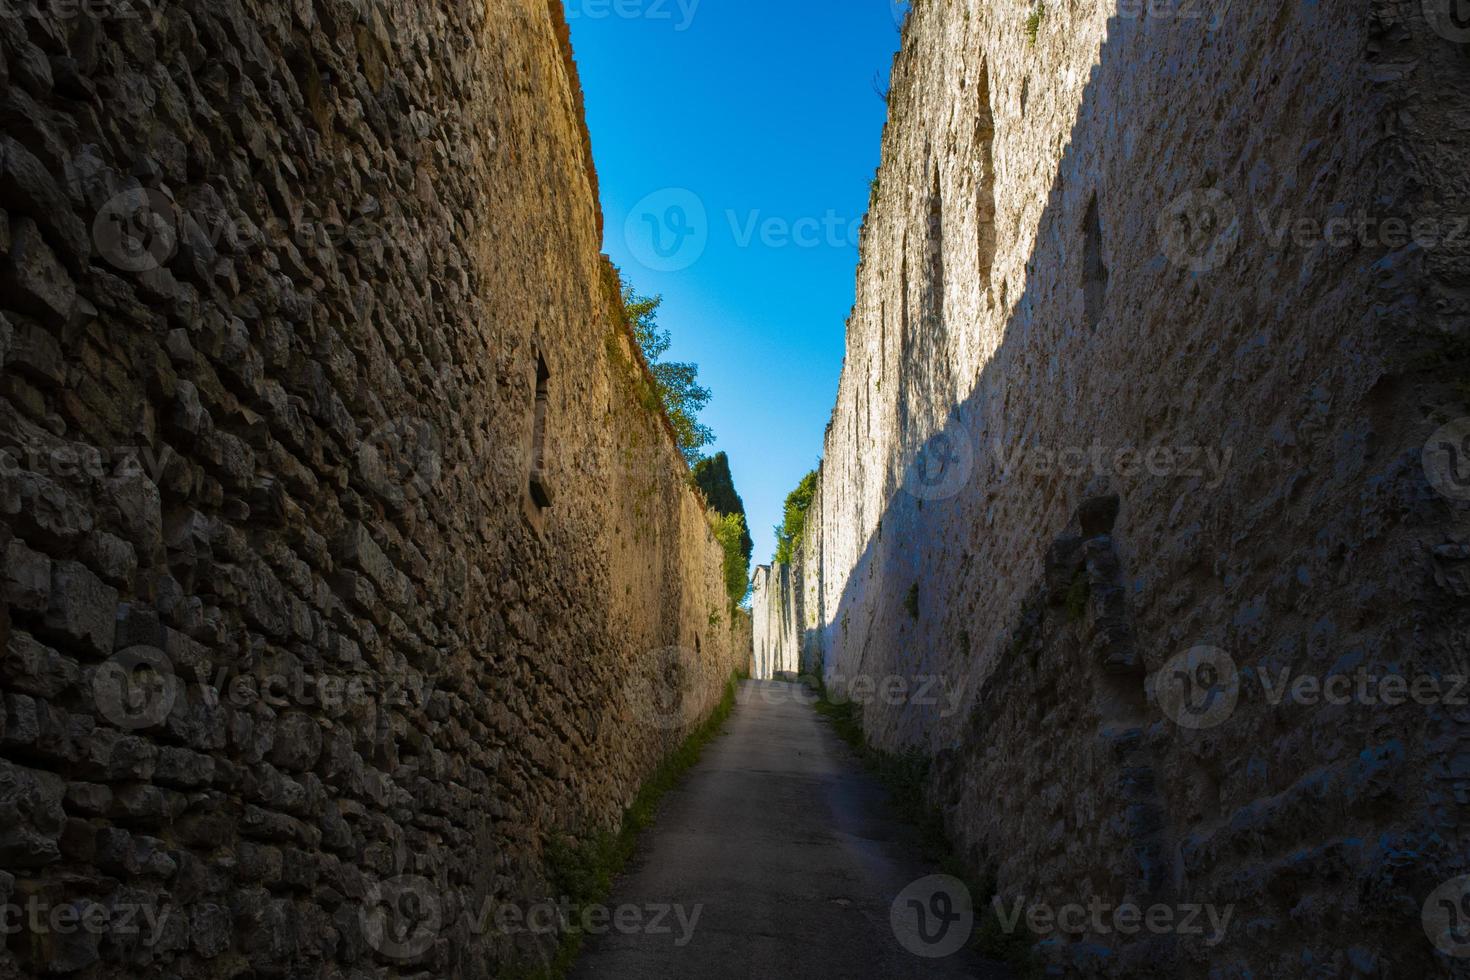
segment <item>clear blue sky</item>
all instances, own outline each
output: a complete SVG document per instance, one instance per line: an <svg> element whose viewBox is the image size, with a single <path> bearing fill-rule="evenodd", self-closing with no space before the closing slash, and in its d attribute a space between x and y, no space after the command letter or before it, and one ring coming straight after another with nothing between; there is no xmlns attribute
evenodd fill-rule
<svg viewBox="0 0 1470 980"><path fill-rule="evenodd" d="M824 428L834 402L844 349L844 325L853 301L858 229L878 160L886 107L874 90L874 78L886 89L902 6L890 0L565 0L583 86L606 223L605 250L640 293L665 297L658 322L674 336L668 359L695 362L714 397L702 416L718 438L708 452L726 451L748 513L757 564L770 560L783 499L820 456Z"/></svg>

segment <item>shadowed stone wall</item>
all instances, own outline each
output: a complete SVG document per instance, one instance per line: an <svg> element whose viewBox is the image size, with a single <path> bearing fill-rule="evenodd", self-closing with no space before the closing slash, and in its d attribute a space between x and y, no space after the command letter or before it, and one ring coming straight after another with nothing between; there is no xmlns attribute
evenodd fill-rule
<svg viewBox="0 0 1470 980"><path fill-rule="evenodd" d="M919 0L905 30L865 232L842 379L797 568L772 568L754 609L757 625L799 607L805 619L779 655L813 650L830 690L864 702L862 722L874 744L933 756L932 795L971 868L1009 903L1165 906L1210 905L1232 916L1225 929L1045 930L1042 951L1071 971L1174 976L1448 975L1463 966L1431 941L1420 912L1443 917L1466 893L1470 742L1465 703L1467 579L1466 357L1470 198L1463 160L1470 117L1470 36L1435 2L1108 4ZM1377 685L1360 695L1357 678L1422 692L1387 705Z"/></svg>
<svg viewBox="0 0 1470 980"><path fill-rule="evenodd" d="M62 971L82 976L491 976L512 960L537 962L551 940L495 930L496 910L556 896L542 865L548 840L614 825L643 778L709 709L747 653L732 646L718 547L664 423L649 411L648 378L622 323L615 275L600 254L596 186L561 6L539 0L306 2L117 2L8 8L0 48L0 587L0 903L42 913L0 940L0 977ZM54 929L50 910L137 917L138 928Z"/></svg>

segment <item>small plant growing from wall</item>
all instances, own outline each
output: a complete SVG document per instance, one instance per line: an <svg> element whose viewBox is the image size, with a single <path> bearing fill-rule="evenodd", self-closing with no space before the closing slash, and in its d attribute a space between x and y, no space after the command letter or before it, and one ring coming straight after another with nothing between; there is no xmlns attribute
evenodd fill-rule
<svg viewBox="0 0 1470 980"><path fill-rule="evenodd" d="M661 359L673 343L670 331L658 329L657 314L662 301L662 296L640 296L627 282L621 282L624 315L652 375L652 385L640 378L639 401L651 412L662 410L672 427L680 450L691 467L703 457L702 448L715 440L712 431L698 420L699 414L711 399L710 390L698 384L698 367L694 363L665 361Z"/></svg>
<svg viewBox="0 0 1470 980"><path fill-rule="evenodd" d="M1025 24L1025 31L1028 42L1031 46L1035 46L1039 35L1040 27L1046 12L1044 3L1039 1L1027 18Z"/></svg>
<svg viewBox="0 0 1470 980"><path fill-rule="evenodd" d="M783 522L775 528L777 547L774 562L784 564L790 564L801 542L805 524L805 517L815 495L817 474L814 469L804 476L796 488L786 498L783 511Z"/></svg>
<svg viewBox="0 0 1470 980"><path fill-rule="evenodd" d="M919 586L916 581L910 587L906 595L904 602L904 607L912 619L916 621L919 619Z"/></svg>
<svg viewBox="0 0 1470 980"><path fill-rule="evenodd" d="M726 590L732 609L744 602L750 589L748 577L748 561L742 549L742 539L747 531L742 514L730 514L724 515L712 514L710 518L712 531L723 552L722 570Z"/></svg>

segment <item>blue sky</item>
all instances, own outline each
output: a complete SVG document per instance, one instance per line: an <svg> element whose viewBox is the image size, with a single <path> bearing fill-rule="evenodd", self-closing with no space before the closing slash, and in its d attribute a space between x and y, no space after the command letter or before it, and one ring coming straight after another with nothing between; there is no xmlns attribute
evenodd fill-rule
<svg viewBox="0 0 1470 980"><path fill-rule="evenodd" d="M606 223L605 250L640 293L665 296L658 322L674 336L668 359L695 362L714 397L702 416L718 438L708 452L726 451L748 512L757 563L769 561L783 498L816 463L836 391L844 349L844 323L853 303L858 231L878 159L886 107L874 90L875 78L886 89L901 14L892 0L565 0L583 86Z"/></svg>

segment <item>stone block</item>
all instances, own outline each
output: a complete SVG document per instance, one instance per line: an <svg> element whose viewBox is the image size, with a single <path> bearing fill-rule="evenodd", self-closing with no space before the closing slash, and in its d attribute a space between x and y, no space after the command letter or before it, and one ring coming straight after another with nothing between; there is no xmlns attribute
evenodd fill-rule
<svg viewBox="0 0 1470 980"><path fill-rule="evenodd" d="M112 791L104 785L84 782L73 782L68 784L65 797L65 806L68 811L86 816L100 816L106 813L112 798Z"/></svg>
<svg viewBox="0 0 1470 980"><path fill-rule="evenodd" d="M62 803L66 783L59 777L50 773L28 769L0 760L0 864L9 869L37 868L61 860L59 841L66 819Z"/></svg>
<svg viewBox="0 0 1470 980"><path fill-rule="evenodd" d="M229 908L213 903L201 903L190 908L189 916L191 947L196 954L206 960L216 958L231 948L233 939L232 917Z"/></svg>
<svg viewBox="0 0 1470 980"><path fill-rule="evenodd" d="M5 565L3 573L4 597L14 612L40 614L45 612L49 605L52 574L52 562L48 557L32 550L19 540L12 540L5 550Z"/></svg>
<svg viewBox="0 0 1470 980"><path fill-rule="evenodd" d="M308 715L302 712L291 711L281 716L276 722L270 760L273 764L292 772L303 772L312 768L322 751L323 737L320 725Z"/></svg>
<svg viewBox="0 0 1470 980"><path fill-rule="evenodd" d="M154 776L155 782L185 788L207 787L212 781L215 773L215 763L213 757L181 747L163 746L160 750Z"/></svg>
<svg viewBox="0 0 1470 980"><path fill-rule="evenodd" d="M118 590L107 585L82 564L72 561L54 563L50 600L44 623L47 634L71 645L80 651L105 658L113 652L118 596Z"/></svg>
<svg viewBox="0 0 1470 980"><path fill-rule="evenodd" d="M158 747L140 737L124 734L108 729L98 728L92 737L85 740L78 775L82 778L104 782L147 781L151 779L157 762Z"/></svg>
<svg viewBox="0 0 1470 980"><path fill-rule="evenodd" d="M77 684L81 676L80 666L74 659L64 656L46 646L27 633L14 630L6 646L6 657L0 661L0 677L11 690L52 701Z"/></svg>
<svg viewBox="0 0 1470 980"><path fill-rule="evenodd" d="M78 265L82 264L91 254L91 241L85 224L76 214L67 195L48 167L15 138L0 136L0 201L9 211L24 213L44 224Z"/></svg>
<svg viewBox="0 0 1470 980"><path fill-rule="evenodd" d="M29 218L22 218L13 223L11 250L0 280L19 310L42 318L46 325L58 331L69 322L78 300L77 286L45 240L35 221Z"/></svg>

